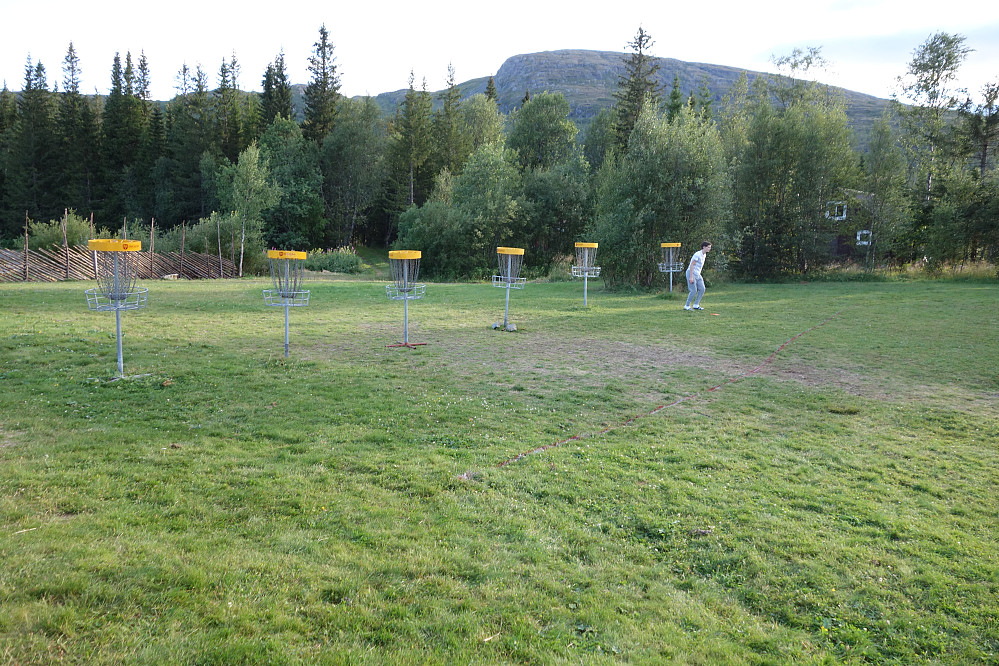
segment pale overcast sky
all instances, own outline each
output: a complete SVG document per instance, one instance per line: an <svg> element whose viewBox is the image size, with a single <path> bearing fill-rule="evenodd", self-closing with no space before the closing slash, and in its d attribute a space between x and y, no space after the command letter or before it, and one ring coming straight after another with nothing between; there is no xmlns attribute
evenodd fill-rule
<svg viewBox="0 0 999 666"><path fill-rule="evenodd" d="M49 87L62 82L62 63L71 41L80 59L85 92L107 93L114 54L130 52L135 63L143 50L150 64L153 98L168 99L175 95L176 75L185 62L191 69L200 64L215 88L220 64L234 53L241 67L240 88L259 91L266 66L283 50L292 83L308 83L308 60L322 24L330 31L344 95L374 94L406 88L410 70L433 91L444 87L449 63L453 64L459 82L496 73L506 58L518 54L565 49L586 49L623 52L640 24L655 39L652 55L772 72L771 57L789 54L793 49L819 46L832 67L818 80L882 97L890 97L897 77L904 74L912 53L933 31L965 34L971 53L961 71L960 83L975 95L985 83L999 81L999 2L912 0L781 0L758 3L734 0L679 3L647 0L572 4L518 0L481 4L450 0L333 3L302 0L286 5L270 3L217 3L210 0L149 3L108 1L48 0L36 4L19 0L0 0L0 83L15 91L22 88L27 57L45 65Z"/></svg>

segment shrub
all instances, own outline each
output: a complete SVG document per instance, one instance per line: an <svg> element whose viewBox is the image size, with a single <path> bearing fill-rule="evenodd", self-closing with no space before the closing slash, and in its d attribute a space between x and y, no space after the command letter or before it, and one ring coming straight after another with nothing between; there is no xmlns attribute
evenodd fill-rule
<svg viewBox="0 0 999 666"><path fill-rule="evenodd" d="M44 222L29 222L29 238L28 243L30 249L46 248L54 245L61 247L63 243L63 228L61 219ZM90 225L88 220L80 216L74 211L69 211L66 220L66 237L69 247L86 244L90 237Z"/></svg>
<svg viewBox="0 0 999 666"><path fill-rule="evenodd" d="M341 248L323 250L317 249L309 252L305 261L306 270L353 274L361 272L361 259L356 253L353 247L339 247Z"/></svg>

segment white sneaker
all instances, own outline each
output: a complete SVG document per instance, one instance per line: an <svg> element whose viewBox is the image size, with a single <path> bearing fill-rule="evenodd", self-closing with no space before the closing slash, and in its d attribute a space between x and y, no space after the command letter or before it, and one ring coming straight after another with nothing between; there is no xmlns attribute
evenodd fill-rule
<svg viewBox="0 0 999 666"><path fill-rule="evenodd" d="M690 309L702 311L705 309L698 305L695 305Z"/></svg>
<svg viewBox="0 0 999 666"><path fill-rule="evenodd" d="M684 304L683 309L688 311L692 309L691 308L689 305L685 305Z"/></svg>

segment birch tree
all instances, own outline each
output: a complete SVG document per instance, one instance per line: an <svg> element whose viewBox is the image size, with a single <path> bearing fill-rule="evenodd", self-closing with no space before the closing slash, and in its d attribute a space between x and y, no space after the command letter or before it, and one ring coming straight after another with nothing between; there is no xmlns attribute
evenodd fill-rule
<svg viewBox="0 0 999 666"><path fill-rule="evenodd" d="M242 277L245 251L248 244L255 249L262 249L262 213L276 203L280 197L280 187L270 182L268 164L261 158L259 146L253 144L243 151L236 165L226 164L220 168L217 181L219 199L226 209L235 213L240 222L240 247L238 269L238 275Z"/></svg>

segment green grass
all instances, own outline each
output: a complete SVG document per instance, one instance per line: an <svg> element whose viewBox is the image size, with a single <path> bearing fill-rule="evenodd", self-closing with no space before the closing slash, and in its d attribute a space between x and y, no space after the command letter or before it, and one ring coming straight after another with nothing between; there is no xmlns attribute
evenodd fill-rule
<svg viewBox="0 0 999 666"><path fill-rule="evenodd" d="M999 659L999 513L995 490L999 482L999 286L986 281L721 286L708 292L703 313L682 312L680 295L613 295L593 281L585 309L579 283L530 284L510 297L510 318L521 330L506 334L489 329L503 314L503 292L488 285L428 285L427 297L410 305L410 340L429 344L412 350L386 347L402 338L402 305L386 299L382 282L353 279L312 283L311 305L291 311L291 359L283 358L283 311L263 306L264 280L149 283L149 308L123 315L125 380L116 381L114 317L86 310L82 283L0 286L0 661L13 664L556 663L996 663Z"/></svg>

